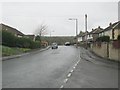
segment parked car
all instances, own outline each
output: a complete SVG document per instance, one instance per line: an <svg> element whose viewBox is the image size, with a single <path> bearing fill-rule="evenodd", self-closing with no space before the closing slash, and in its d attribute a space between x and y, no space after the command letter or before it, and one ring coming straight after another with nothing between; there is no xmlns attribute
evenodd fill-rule
<svg viewBox="0 0 120 90"><path fill-rule="evenodd" d="M70 46L70 42L65 42L65 46Z"/></svg>
<svg viewBox="0 0 120 90"><path fill-rule="evenodd" d="M52 48L53 49L57 49L58 48L58 44L56 43L52 43L51 49Z"/></svg>

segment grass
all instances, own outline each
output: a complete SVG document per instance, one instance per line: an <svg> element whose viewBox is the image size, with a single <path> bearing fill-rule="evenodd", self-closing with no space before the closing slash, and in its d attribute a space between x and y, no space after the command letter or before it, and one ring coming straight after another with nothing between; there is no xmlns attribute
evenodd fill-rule
<svg viewBox="0 0 120 90"><path fill-rule="evenodd" d="M0 51L2 51L2 55L0 52L0 55L4 56L8 56L20 54L26 52L30 51L32 49L22 48L17 48L4 46L0 45Z"/></svg>

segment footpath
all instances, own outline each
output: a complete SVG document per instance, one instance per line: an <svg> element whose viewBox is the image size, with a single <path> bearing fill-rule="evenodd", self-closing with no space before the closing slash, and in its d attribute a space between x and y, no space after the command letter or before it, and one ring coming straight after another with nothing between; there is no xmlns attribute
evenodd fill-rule
<svg viewBox="0 0 120 90"><path fill-rule="evenodd" d="M5 61L5 60L9 60L14 58L18 58L24 56L31 54L33 54L41 52L49 49L50 47L49 45L48 47L41 49L37 49L36 51L36 49L28 52L17 55L8 56L4 57L0 57L0 60Z"/></svg>

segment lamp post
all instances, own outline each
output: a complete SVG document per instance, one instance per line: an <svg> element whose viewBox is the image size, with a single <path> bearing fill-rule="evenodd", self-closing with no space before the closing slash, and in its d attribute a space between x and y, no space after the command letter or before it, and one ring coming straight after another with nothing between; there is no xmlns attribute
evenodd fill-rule
<svg viewBox="0 0 120 90"><path fill-rule="evenodd" d="M85 14L85 27L86 37L85 35L86 39L85 37L86 43L86 50L87 48L87 14Z"/></svg>
<svg viewBox="0 0 120 90"><path fill-rule="evenodd" d="M77 43L77 39L78 27L78 19L76 18L69 18L69 20L75 20L76 24L76 45Z"/></svg>
<svg viewBox="0 0 120 90"><path fill-rule="evenodd" d="M50 38L52 36L52 32L54 32L54 30L51 31L50 29Z"/></svg>
<svg viewBox="0 0 120 90"><path fill-rule="evenodd" d="M50 45L52 42L52 38L51 35L52 37L52 32L54 32L54 30L50 30Z"/></svg>

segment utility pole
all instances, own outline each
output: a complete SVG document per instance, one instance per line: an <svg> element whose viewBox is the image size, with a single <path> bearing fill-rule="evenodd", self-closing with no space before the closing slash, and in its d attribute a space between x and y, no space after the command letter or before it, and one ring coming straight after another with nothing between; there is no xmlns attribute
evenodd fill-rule
<svg viewBox="0 0 120 90"><path fill-rule="evenodd" d="M87 14L85 14L85 30L86 34L85 37L86 43L85 41L86 45L86 50L87 48Z"/></svg>
<svg viewBox="0 0 120 90"><path fill-rule="evenodd" d="M69 20L75 20L76 22L76 45L78 41L77 42L77 38L78 28L78 19L76 18L69 18Z"/></svg>

